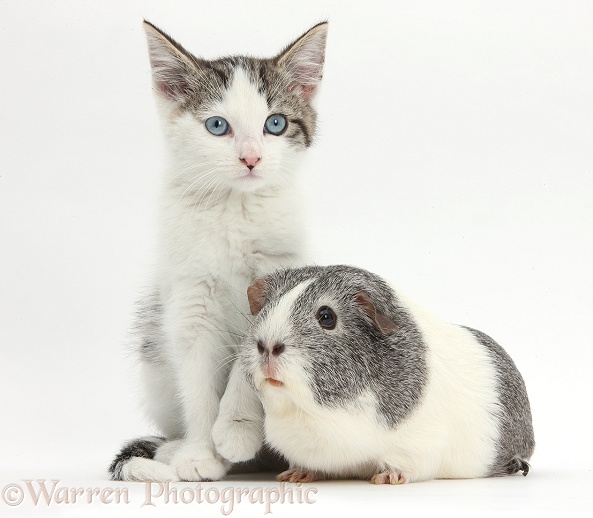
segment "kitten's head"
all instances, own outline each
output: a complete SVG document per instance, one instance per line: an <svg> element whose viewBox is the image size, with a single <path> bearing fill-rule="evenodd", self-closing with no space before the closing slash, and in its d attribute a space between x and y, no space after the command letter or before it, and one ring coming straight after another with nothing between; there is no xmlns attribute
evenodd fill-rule
<svg viewBox="0 0 593 518"><path fill-rule="evenodd" d="M143 22L147 36L154 88L175 162L175 182L198 189L234 189L248 192L271 186L280 186L287 183L302 151L311 145L315 133L316 113L311 104L322 76L327 28L327 23L318 24L273 58L264 59L236 56L209 61L195 57L175 41L149 22Z"/></svg>

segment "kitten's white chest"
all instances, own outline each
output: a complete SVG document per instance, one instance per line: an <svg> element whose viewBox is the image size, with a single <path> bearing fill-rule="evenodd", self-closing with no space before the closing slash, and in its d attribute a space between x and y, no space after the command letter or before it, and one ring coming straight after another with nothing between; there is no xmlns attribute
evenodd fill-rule
<svg viewBox="0 0 593 518"><path fill-rule="evenodd" d="M163 233L166 253L164 258L166 268L178 275L207 276L221 279L232 284L250 282L257 277L277 268L291 266L300 262L299 257L302 243L300 222L291 196L284 195L268 196L230 192L209 206L193 206L177 202L166 206L168 226Z"/></svg>

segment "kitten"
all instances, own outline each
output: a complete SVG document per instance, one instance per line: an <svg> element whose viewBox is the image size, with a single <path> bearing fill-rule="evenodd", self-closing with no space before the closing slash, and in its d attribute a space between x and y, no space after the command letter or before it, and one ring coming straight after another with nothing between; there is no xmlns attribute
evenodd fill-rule
<svg viewBox="0 0 593 518"><path fill-rule="evenodd" d="M274 58L228 57L212 61L197 58L155 26L145 21L155 95L170 153L170 165L164 181L160 242L161 255L153 295L142 303L138 324L143 341L140 347L142 377L148 412L165 437L134 440L125 446L109 468L114 480L218 480L229 470L229 464L215 453L211 434L236 348L249 323L246 289L254 280L273 270L302 264L302 240L294 176L302 154L313 142L317 113L312 105L322 74L328 23L317 24Z"/></svg>

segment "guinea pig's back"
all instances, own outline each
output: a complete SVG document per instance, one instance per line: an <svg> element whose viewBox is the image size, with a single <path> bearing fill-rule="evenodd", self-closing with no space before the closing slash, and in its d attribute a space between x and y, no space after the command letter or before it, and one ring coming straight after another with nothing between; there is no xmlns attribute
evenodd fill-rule
<svg viewBox="0 0 593 518"><path fill-rule="evenodd" d="M505 350L495 341L483 332L470 328L466 328L486 351L491 358L496 371L496 389L499 402L499 437L497 443L497 455L490 467L489 476L499 476L512 474L522 470L525 475L530 467L526 464L533 452L535 445L530 406L524 381L514 362Z"/></svg>
<svg viewBox="0 0 593 518"><path fill-rule="evenodd" d="M406 296L399 294L400 303L407 307L421 333L426 349L426 362L428 377L421 404L410 420L411 429L416 429L419 437L432 430L443 438L441 451L435 453L440 459L434 478L473 478L489 476L493 465L498 465L500 456L499 445L501 441L501 403L499 395L499 374L496 365L497 359L491 352L491 348L482 345L472 330L443 321Z"/></svg>

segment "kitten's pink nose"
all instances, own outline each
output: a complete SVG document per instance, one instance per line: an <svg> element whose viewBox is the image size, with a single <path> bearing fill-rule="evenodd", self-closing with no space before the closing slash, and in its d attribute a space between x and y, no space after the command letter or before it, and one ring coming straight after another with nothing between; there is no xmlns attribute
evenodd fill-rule
<svg viewBox="0 0 593 518"><path fill-rule="evenodd" d="M246 155L245 157L241 157L239 161L243 162L251 171L261 159L261 157L257 157L256 155Z"/></svg>

